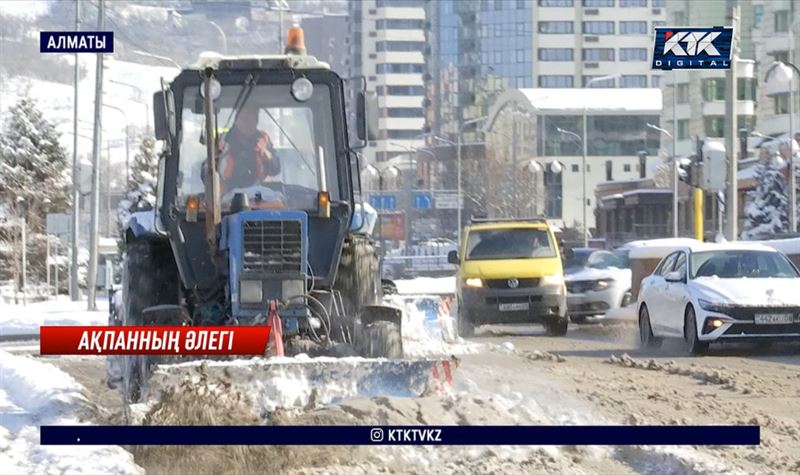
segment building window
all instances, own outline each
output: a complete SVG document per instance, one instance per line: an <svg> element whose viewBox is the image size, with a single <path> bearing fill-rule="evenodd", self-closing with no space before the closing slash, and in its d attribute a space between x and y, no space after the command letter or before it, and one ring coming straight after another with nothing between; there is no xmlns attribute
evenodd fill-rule
<svg viewBox="0 0 800 475"><path fill-rule="evenodd" d="M706 101L720 101L725 100L725 78L710 78L703 80L703 99Z"/></svg>
<svg viewBox="0 0 800 475"><path fill-rule="evenodd" d="M419 29L424 29L424 20L404 19L380 19L376 21L376 29L379 30L394 29L398 30Z"/></svg>
<svg viewBox="0 0 800 475"><path fill-rule="evenodd" d="M420 131L415 129L405 130L403 129L399 130L395 130L389 129L387 133L389 139L414 139L420 135Z"/></svg>
<svg viewBox="0 0 800 475"><path fill-rule="evenodd" d="M647 75L623 75L620 79L620 88L647 88Z"/></svg>
<svg viewBox="0 0 800 475"><path fill-rule="evenodd" d="M569 48L538 48L538 59L541 61L573 61L573 49Z"/></svg>
<svg viewBox="0 0 800 475"><path fill-rule="evenodd" d="M689 83L681 83L677 85L676 92L677 96L676 97L676 102L682 104L689 103Z"/></svg>
<svg viewBox="0 0 800 475"><path fill-rule="evenodd" d="M647 34L647 21L619 21L619 34L640 35Z"/></svg>
<svg viewBox="0 0 800 475"><path fill-rule="evenodd" d="M613 181L613 165L612 161L608 160L605 162L606 174L606 181Z"/></svg>
<svg viewBox="0 0 800 475"><path fill-rule="evenodd" d="M629 164L623 164L623 171L626 172L630 172L631 170L631 165Z"/></svg>
<svg viewBox="0 0 800 475"><path fill-rule="evenodd" d="M425 95L425 90L424 86L379 86L376 90L378 95L386 95L409 96L420 96Z"/></svg>
<svg viewBox="0 0 800 475"><path fill-rule="evenodd" d="M725 116L705 116L704 119L704 130L707 137L713 137L715 138L724 137Z"/></svg>
<svg viewBox="0 0 800 475"><path fill-rule="evenodd" d="M502 10L503 8L502 6L503 0L494 0L494 10Z"/></svg>
<svg viewBox="0 0 800 475"><path fill-rule="evenodd" d="M422 51L425 45L425 42L411 41L378 41L376 44L376 51L379 52L389 51L394 52L405 52Z"/></svg>
<svg viewBox="0 0 800 475"><path fill-rule="evenodd" d="M745 129L749 131L755 130L756 121L756 117L753 115L738 115L737 118L737 130L741 129Z"/></svg>
<svg viewBox="0 0 800 475"><path fill-rule="evenodd" d="M774 105L774 114L789 114L789 95L788 93L773 95Z"/></svg>
<svg viewBox="0 0 800 475"><path fill-rule="evenodd" d="M530 3L533 0L516 0L516 8L519 9L524 9L528 8Z"/></svg>
<svg viewBox="0 0 800 475"><path fill-rule="evenodd" d="M539 75L538 78L538 83L539 87L546 88L569 88L573 87L573 83L574 79L572 75Z"/></svg>
<svg viewBox="0 0 800 475"><path fill-rule="evenodd" d="M538 5L541 7L570 7L574 6L574 0L538 0Z"/></svg>
<svg viewBox="0 0 800 475"><path fill-rule="evenodd" d="M420 64L394 63L382 63L376 65L376 74L397 74L420 73L424 72L424 65Z"/></svg>
<svg viewBox="0 0 800 475"><path fill-rule="evenodd" d="M614 48L583 48L582 51L582 61L614 61Z"/></svg>
<svg viewBox="0 0 800 475"><path fill-rule="evenodd" d="M753 28L759 28L763 20L764 12L764 5L753 5Z"/></svg>
<svg viewBox="0 0 800 475"><path fill-rule="evenodd" d="M577 164L572 164L571 167L571 171L574 172L579 172L579 165Z"/></svg>
<svg viewBox="0 0 800 475"><path fill-rule="evenodd" d="M652 7L655 8L665 8L666 4L666 0L652 0Z"/></svg>
<svg viewBox="0 0 800 475"><path fill-rule="evenodd" d="M523 22L517 22L516 25L516 34L519 36L523 36L525 33L525 23Z"/></svg>
<svg viewBox="0 0 800 475"><path fill-rule="evenodd" d="M582 0L582 5L585 7L614 7L614 0Z"/></svg>
<svg viewBox="0 0 800 475"><path fill-rule="evenodd" d="M661 86L661 76L652 76L651 79L651 87L654 88L660 88Z"/></svg>
<svg viewBox="0 0 800 475"><path fill-rule="evenodd" d="M595 81L589 85L589 82L596 78L602 77L603 76L591 75L584 75L582 78L582 83L583 87L598 88L611 88L615 87L615 78L610 78L599 81Z"/></svg>
<svg viewBox="0 0 800 475"><path fill-rule="evenodd" d="M737 78L737 99L741 100L756 101L756 90L757 82L756 78Z"/></svg>
<svg viewBox="0 0 800 475"><path fill-rule="evenodd" d="M677 139L682 140L689 138L689 119L678 119L677 122Z"/></svg>
<svg viewBox="0 0 800 475"><path fill-rule="evenodd" d="M615 30L613 21L584 21L582 25L582 30L584 34L599 35L610 34L614 34Z"/></svg>
<svg viewBox="0 0 800 475"><path fill-rule="evenodd" d="M503 25L499 24L495 24L497 25L494 25L494 37L498 38L504 36L503 33Z"/></svg>
<svg viewBox="0 0 800 475"><path fill-rule="evenodd" d="M538 24L538 29L539 33L552 34L572 34L574 31L574 26L573 22L569 21L539 21Z"/></svg>
<svg viewBox="0 0 800 475"><path fill-rule="evenodd" d="M647 61L647 48L620 48L619 52L620 54L620 61Z"/></svg>
<svg viewBox="0 0 800 475"><path fill-rule="evenodd" d="M403 118L415 118L424 117L423 110L422 108L387 108L382 116L382 117Z"/></svg>
<svg viewBox="0 0 800 475"><path fill-rule="evenodd" d="M619 6L622 7L646 7L647 5L647 0L620 0Z"/></svg>
<svg viewBox="0 0 800 475"><path fill-rule="evenodd" d="M496 50L498 51L494 51L494 62L495 64L499 64L502 63L502 51Z"/></svg>
<svg viewBox="0 0 800 475"><path fill-rule="evenodd" d="M790 24L791 19L789 10L783 10L774 12L774 31L777 33L781 33L788 32Z"/></svg>
<svg viewBox="0 0 800 475"><path fill-rule="evenodd" d="M516 52L516 62L519 63L524 63L525 61L525 57L524 50L522 49L517 49Z"/></svg>

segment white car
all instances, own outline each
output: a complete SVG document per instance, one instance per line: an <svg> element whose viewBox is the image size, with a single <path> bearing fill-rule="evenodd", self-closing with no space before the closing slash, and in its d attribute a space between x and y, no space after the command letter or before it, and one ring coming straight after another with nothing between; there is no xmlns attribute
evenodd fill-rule
<svg viewBox="0 0 800 475"><path fill-rule="evenodd" d="M769 341L779 339L800 340L800 272L784 254L770 247L753 243L698 244L679 248L663 258L651 275L643 279L638 298L638 313L640 340L644 347L657 347L665 337L683 338L687 343L691 354L705 353L710 342L741 341Z"/></svg>
<svg viewBox="0 0 800 475"><path fill-rule="evenodd" d="M613 252L588 248L578 248L570 250L564 263L565 281L567 292L568 313L572 321L578 323L585 321L587 317L602 317L608 310L628 306L631 302L631 272L628 261L628 249L621 248Z"/></svg>

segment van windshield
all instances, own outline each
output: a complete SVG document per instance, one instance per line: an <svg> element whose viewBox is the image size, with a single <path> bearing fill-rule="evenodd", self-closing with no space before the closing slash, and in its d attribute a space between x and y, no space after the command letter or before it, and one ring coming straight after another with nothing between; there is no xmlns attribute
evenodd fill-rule
<svg viewBox="0 0 800 475"><path fill-rule="evenodd" d="M556 258L556 250L547 231L540 229L493 229L491 230L470 231L467 243L466 260L524 259L535 258Z"/></svg>

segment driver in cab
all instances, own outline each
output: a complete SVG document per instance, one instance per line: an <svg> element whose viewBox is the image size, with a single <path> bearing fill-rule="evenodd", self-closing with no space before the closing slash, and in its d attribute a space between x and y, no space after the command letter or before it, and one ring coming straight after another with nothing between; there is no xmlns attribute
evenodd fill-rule
<svg viewBox="0 0 800 475"><path fill-rule="evenodd" d="M239 112L230 131L219 137L218 142L218 154L219 158L218 169L220 174L222 193L224 194L233 189L250 187L269 177L273 177L279 174L281 170L280 162L268 134L258 129L258 122L259 108L254 105L245 105Z"/></svg>

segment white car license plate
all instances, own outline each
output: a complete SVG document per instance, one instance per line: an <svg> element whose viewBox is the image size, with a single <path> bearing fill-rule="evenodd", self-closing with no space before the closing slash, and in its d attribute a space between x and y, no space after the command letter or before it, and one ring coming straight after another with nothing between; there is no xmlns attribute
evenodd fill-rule
<svg viewBox="0 0 800 475"><path fill-rule="evenodd" d="M793 313L788 313L770 314L757 313L755 316L755 324L789 324L793 323Z"/></svg>
<svg viewBox="0 0 800 475"><path fill-rule="evenodd" d="M524 311L529 309L529 303L511 303L499 304L499 311Z"/></svg>

